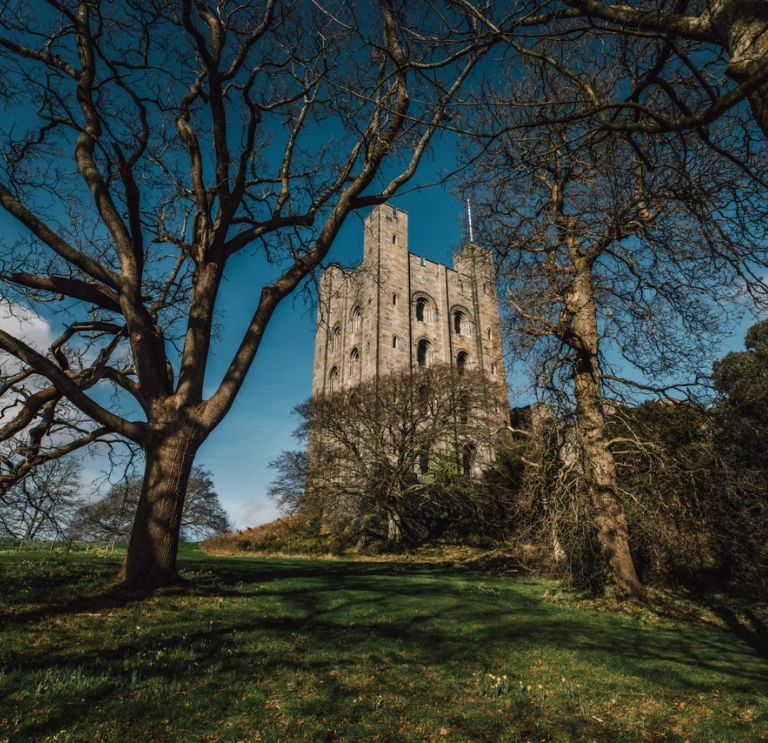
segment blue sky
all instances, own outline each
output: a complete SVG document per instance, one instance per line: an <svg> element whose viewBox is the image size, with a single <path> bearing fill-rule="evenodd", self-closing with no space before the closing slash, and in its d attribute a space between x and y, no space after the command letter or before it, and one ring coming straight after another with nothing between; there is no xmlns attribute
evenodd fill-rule
<svg viewBox="0 0 768 743"><path fill-rule="evenodd" d="M311 389L316 309L307 306L300 295L286 300L277 310L269 326L248 378L231 412L200 450L197 461L212 471L216 488L225 507L238 528L266 523L279 515L266 495L267 487L276 475L267 465L281 450L297 448L291 434L297 423L290 414L291 409L309 396ZM464 239L466 218L464 205L439 186L412 192L395 199L391 203L409 213L409 247L412 252L443 263L451 261L451 255ZM367 211L349 218L330 253L329 260L355 266L362 258L363 234L362 219ZM226 326L244 324L251 312L253 297L249 297L249 276L244 273L230 278L230 286L223 288L228 295L243 298L241 303L229 299L225 304ZM218 354L211 361L211 373L214 378L228 360L228 339L225 334ZM252 291L262 288L258 283Z"/></svg>
<svg viewBox="0 0 768 743"><path fill-rule="evenodd" d="M307 398L311 391L316 308L308 305L301 294L283 301L273 317L248 377L232 410L201 448L196 461L211 471L222 503L238 529L271 521L280 515L265 493L276 474L267 464L283 450L297 447L291 435L296 423L290 412L294 406ZM409 213L409 251L450 265L452 253L466 240L466 206L442 188L438 186L411 191L390 202ZM264 277L257 278L246 267L235 264L229 273L222 294L222 332L210 362L206 386L213 388L229 362L241 332L250 318ZM364 212L349 218L332 249L329 260L355 266L362 258ZM746 317L734 330L722 351L742 349L745 330L754 320ZM18 228L7 215L0 213L0 227L7 235ZM103 463L96 461L85 464L85 479L96 477ZM515 387L522 387L525 380L510 378L513 404L521 402L515 398ZM52 338L57 332L55 317L47 318L53 326L48 335ZM46 336L44 324L36 329L42 339Z"/></svg>
<svg viewBox="0 0 768 743"><path fill-rule="evenodd" d="M276 473L267 464L285 449L296 448L292 435L296 422L290 414L291 409L309 396L311 388L316 310L298 295L283 302L273 317L250 373L233 409L200 450L197 462L210 470L222 502L238 529L265 523L280 515L265 494ZM390 202L409 213L409 250L433 260L450 264L452 254L466 238L466 206L440 187L430 187L402 195ZM244 266L235 264L223 289L221 336L210 363L206 386L213 388L230 360L232 352L251 314L263 282ZM346 265L355 265L362 259L363 213L349 217L328 258ZM742 349L745 329L755 320L746 317L733 331L723 350ZM57 334L55 317L47 318L53 326L46 335L45 323L38 323L35 330L43 341ZM7 236L18 228L7 215L0 213L0 228ZM85 478L97 476L101 462L86 462ZM524 384L523 380L511 378L510 383L513 404L517 403L514 388Z"/></svg>

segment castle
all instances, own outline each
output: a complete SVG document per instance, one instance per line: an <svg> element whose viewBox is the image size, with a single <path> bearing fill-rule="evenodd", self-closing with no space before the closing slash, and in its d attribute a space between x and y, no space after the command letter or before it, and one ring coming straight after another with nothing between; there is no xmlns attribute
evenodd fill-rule
<svg viewBox="0 0 768 743"><path fill-rule="evenodd" d="M509 409L499 324L499 315L493 259L490 252L471 242L454 255L454 268L427 260L408 251L408 213L385 204L374 208L364 222L364 256L359 268L350 271L334 266L325 271L320 280L318 320L316 334L312 395L324 395L401 370L441 364L452 364L460 371L465 368L478 369L486 381L484 393L485 410L475 412L485 418L489 435L509 425ZM490 445L486 445L482 459L490 455Z"/></svg>

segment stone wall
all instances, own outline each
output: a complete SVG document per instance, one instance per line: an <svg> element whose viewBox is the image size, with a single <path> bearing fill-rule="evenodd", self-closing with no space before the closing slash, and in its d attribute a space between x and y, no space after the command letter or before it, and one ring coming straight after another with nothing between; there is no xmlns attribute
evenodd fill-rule
<svg viewBox="0 0 768 743"><path fill-rule="evenodd" d="M486 381L486 411L477 411L487 419L490 441L495 431L508 425L509 413L493 260L490 251L471 243L455 254L453 269L410 253L408 245L408 214L385 204L374 208L364 222L363 260L357 269L345 271L337 267L330 267L321 277L312 394L324 394L402 369L439 363L462 364L482 370Z"/></svg>

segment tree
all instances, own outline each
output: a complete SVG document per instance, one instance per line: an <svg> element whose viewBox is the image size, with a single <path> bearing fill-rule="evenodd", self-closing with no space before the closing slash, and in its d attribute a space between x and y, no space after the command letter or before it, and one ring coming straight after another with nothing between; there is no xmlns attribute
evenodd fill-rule
<svg viewBox="0 0 768 743"><path fill-rule="evenodd" d="M307 450L287 450L281 452L278 457L270 462L268 466L277 471L278 477L270 485L267 492L268 497L275 500L280 511L286 515L293 515L299 512L304 505L305 492L307 477Z"/></svg>
<svg viewBox="0 0 768 743"><path fill-rule="evenodd" d="M722 475L720 479L721 487L713 503L716 542L720 552L720 561L730 581L749 595L768 594L768 543L764 537L768 518L768 392L768 321L764 320L749 328L745 341L746 351L729 353L714 365L713 376L719 395L713 416L713 447L718 454Z"/></svg>
<svg viewBox="0 0 768 743"><path fill-rule="evenodd" d="M716 410L719 443L732 459L744 469L768 470L768 320L763 320L750 327L745 338L746 351L728 353L724 358L714 364L713 375L716 388L720 396Z"/></svg>
<svg viewBox="0 0 768 743"><path fill-rule="evenodd" d="M763 4L752 0L702 0L672 7L663 2L650 2L641 8L605 3L595 0L567 0L567 5L578 11L570 20L586 18L595 21L600 34L619 33L627 37L654 34L662 41L667 59L676 54L689 66L698 85L708 93L708 104L697 117L691 110L679 110L689 118L687 125L708 123L746 96L749 100L754 120L768 138L768 29L768 14ZM723 68L727 76L737 83L738 87L719 97L715 95L714 79L706 74L701 62L716 56L706 46L718 48L728 56ZM665 83L662 64L648 70L647 83L653 85ZM692 53L679 43L683 40L698 42Z"/></svg>
<svg viewBox="0 0 768 743"><path fill-rule="evenodd" d="M140 475L129 475L122 481L111 486L105 496L94 502L83 504L75 510L68 529L69 538L104 541L125 541L129 538L142 488L142 480ZM181 538L186 541L194 539L199 540L216 535L223 535L232 531L231 523L219 500L219 496L214 489L211 473L201 466L196 466L192 469L181 519Z"/></svg>
<svg viewBox="0 0 768 743"><path fill-rule="evenodd" d="M760 183L745 173L739 162L756 161L751 151L721 156L695 135L631 137L561 120L562 100L570 95L548 63L532 64L524 86L519 68L513 87L491 100L490 127L506 121L506 131L488 143L468 146L472 169L464 182L478 207L478 230L486 244L495 246L507 284L511 346L529 351L539 389L550 391L566 410L573 399L583 481L592 507L592 516L608 564L613 589L632 596L641 590L632 557L626 513L617 487L616 464L607 425L606 399L620 399L631 389L667 394L690 387L728 319L729 311L747 286L764 295L765 287L754 275L755 266L768 266L764 196ZM629 363L642 381L620 374L607 352ZM727 139L731 133L726 121L712 127L712 136ZM543 103L533 111L524 104L533 97Z"/></svg>
<svg viewBox="0 0 768 743"><path fill-rule="evenodd" d="M469 510L475 509L479 499L473 499L468 474L476 469L478 459L490 459L499 431L492 429L484 413L489 382L478 371L441 365L413 370L407 369L324 396L315 396L303 410L307 415L305 429L309 440L307 488L302 507L321 513L325 521L357 522L360 532L370 531L394 542L419 543L457 521Z"/></svg>
<svg viewBox="0 0 768 743"><path fill-rule="evenodd" d="M11 487L0 493L0 533L20 539L59 538L64 535L67 524L77 506L82 487L80 480L80 464L74 457L46 461L29 471Z"/></svg>
<svg viewBox="0 0 768 743"><path fill-rule="evenodd" d="M470 0L459 0L480 27L502 40L511 52L513 68L521 56L541 60L566 83L578 89L578 95L560 98L560 118L588 120L613 131L654 133L695 130L716 149L728 150L728 145L710 137L705 127L740 107L741 102L748 99L752 112L752 123L768 136L768 40L765 31L768 18L761 3L750 0L697 0L671 6L663 0L649 0L635 7L592 0L541 3L526 14L510 13L505 5L476 4ZM541 47L553 38L558 39L557 46ZM511 61L501 60L502 68Z"/></svg>
<svg viewBox="0 0 768 743"><path fill-rule="evenodd" d="M4 166L0 179L0 206L19 223L18 238L2 240L2 279L13 306L58 313L64 339L48 352L34 348L21 334L0 330L0 349L18 361L20 373L34 376L40 384L18 415L37 414L49 399L65 398L102 431L134 443L143 450L146 470L120 578L125 584L155 586L173 582L186 488L197 450L234 403L276 307L321 265L346 218L357 209L384 202L408 182L486 43L461 12L431 13L426 2L395 7L391 0L380 0L359 13L341 0L327 8L316 3L269 0L257 6L226 1L217 4L132 0L122 3L50 0L42 4L4 4L0 9L0 63L3 68L2 102L20 125L3 133ZM228 271L248 271L254 278L252 317L221 381L205 377ZM204 381L215 390L205 396Z"/></svg>

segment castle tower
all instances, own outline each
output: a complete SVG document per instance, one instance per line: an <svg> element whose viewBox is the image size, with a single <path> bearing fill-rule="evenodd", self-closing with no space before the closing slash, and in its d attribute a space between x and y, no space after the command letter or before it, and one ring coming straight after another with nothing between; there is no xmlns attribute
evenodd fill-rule
<svg viewBox="0 0 768 743"><path fill-rule="evenodd" d="M479 369L487 382L485 415L490 430L507 426L509 413L493 259L489 251L471 242L454 256L454 269L408 252L408 213L385 204L374 208L364 222L363 260L358 268L350 271L331 266L321 277L312 390L313 395L326 394L403 369L442 363Z"/></svg>

